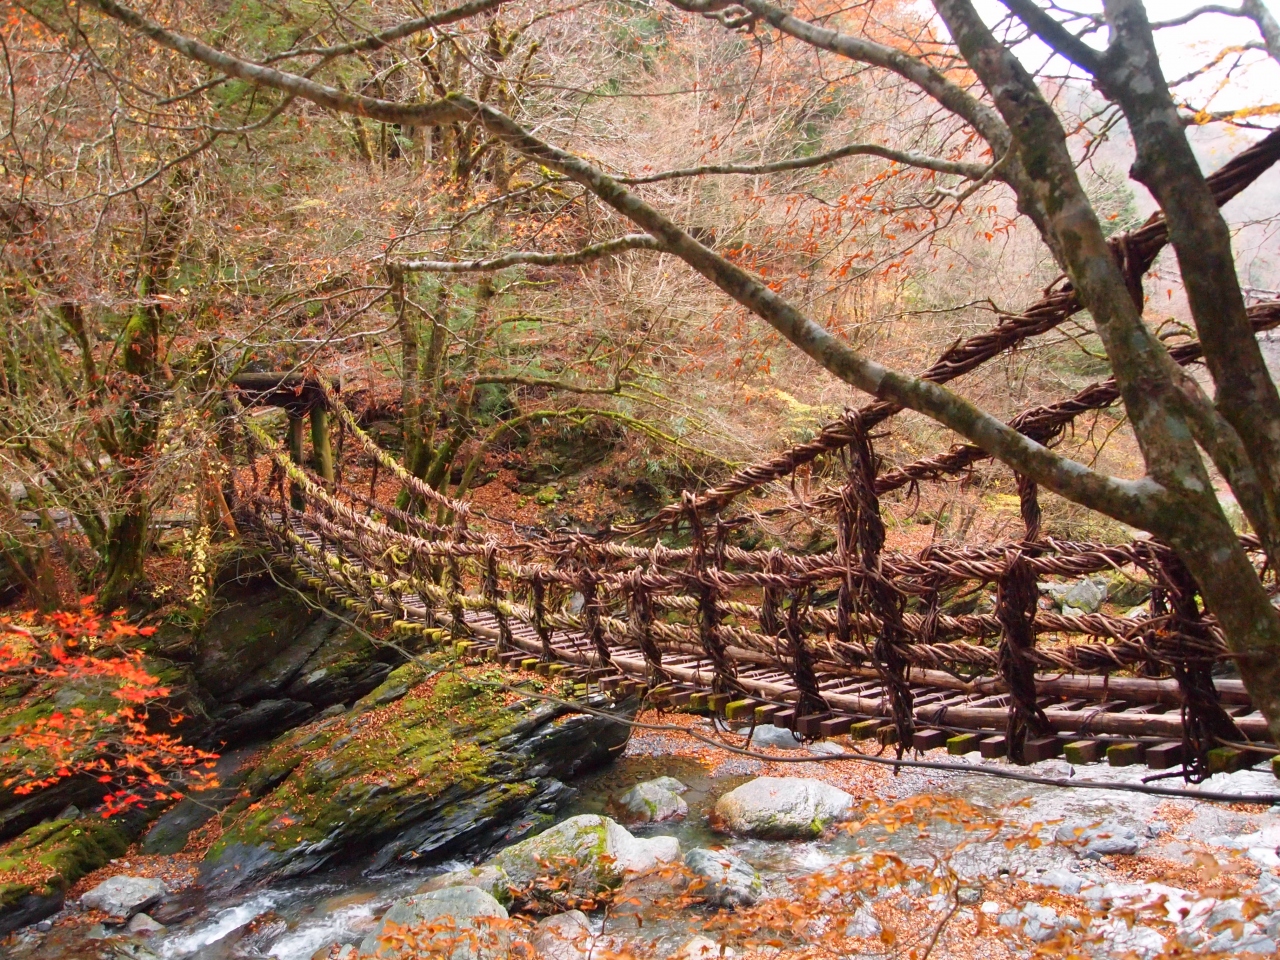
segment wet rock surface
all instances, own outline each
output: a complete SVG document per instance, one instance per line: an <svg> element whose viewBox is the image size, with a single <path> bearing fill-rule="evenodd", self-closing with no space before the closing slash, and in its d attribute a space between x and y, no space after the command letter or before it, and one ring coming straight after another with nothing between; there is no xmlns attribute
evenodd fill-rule
<svg viewBox="0 0 1280 960"><path fill-rule="evenodd" d="M423 955L447 956L452 960L498 960L507 956L509 948L509 935L502 925L484 922L508 920L507 911L492 897L475 887L460 885L398 901L386 912L373 932L359 946L360 957L393 958L410 958Z"/></svg>
<svg viewBox="0 0 1280 960"><path fill-rule="evenodd" d="M582 911L575 910L543 918L536 926L530 940L540 960L586 960L591 956L594 939L588 917Z"/></svg>
<svg viewBox="0 0 1280 960"><path fill-rule="evenodd" d="M677 860L680 855L679 841L672 837L637 838L612 819L592 814L584 814L570 818L539 834L505 849L494 858L493 864L507 875L519 901L535 909L570 905L620 885L627 877L642 876Z"/></svg>
<svg viewBox="0 0 1280 960"><path fill-rule="evenodd" d="M688 869L702 881L703 886L693 892L715 906L730 907L751 906L763 896L764 888L761 876L749 863L732 853L699 848L687 852L684 859Z"/></svg>
<svg viewBox="0 0 1280 960"><path fill-rule="evenodd" d="M688 805L680 796L687 788L675 778L664 777L638 784L617 799L627 824L658 822L686 816L688 812Z"/></svg>
<svg viewBox="0 0 1280 960"><path fill-rule="evenodd" d="M105 913L112 920L123 923L135 914L156 903L169 891L165 883L158 879L122 875L109 878L80 897L80 907Z"/></svg>
<svg viewBox="0 0 1280 960"><path fill-rule="evenodd" d="M846 816L852 807L852 795L821 781L795 777L760 777L720 797L716 804L713 824L719 829L732 834L769 839L811 839L821 835L828 826Z"/></svg>
<svg viewBox="0 0 1280 960"><path fill-rule="evenodd" d="M202 863L201 882L215 889L230 890L268 877L297 877L359 856L377 870L399 863L428 864L464 851L472 856L511 842L546 824L574 794L562 779L606 763L625 745L628 730L624 724L531 700L510 701L500 690L456 672L437 673L412 663L391 674L384 688L407 688L403 695L378 707L379 690L369 694L370 709L356 710L301 728L278 741L245 783L242 794L223 816L223 834ZM596 706L610 708L603 698Z"/></svg>

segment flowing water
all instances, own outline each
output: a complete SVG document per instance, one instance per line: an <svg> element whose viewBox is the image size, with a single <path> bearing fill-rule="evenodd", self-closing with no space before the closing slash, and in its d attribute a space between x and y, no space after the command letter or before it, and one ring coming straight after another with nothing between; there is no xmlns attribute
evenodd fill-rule
<svg viewBox="0 0 1280 960"><path fill-rule="evenodd" d="M28 934L14 946L14 960L96 960L103 957L148 960L244 960L248 958L307 960L329 944L356 942L371 931L391 902L416 892L430 876L462 864L450 863L419 871L399 870L371 876L357 866L304 879L277 883L222 899L207 899L196 889L178 897L190 907L189 914L145 941L117 936L102 939L107 930L60 924L43 936ZM963 837L962 824L934 823L924 835L914 830L842 832L815 842L732 840L709 830L707 815L720 795L751 778L753 762L723 765L717 776L696 761L660 755L626 755L604 770L577 780L578 798L564 814L613 813L609 802L639 781L673 775L689 788L684 795L690 814L682 820L631 828L637 836L671 835L679 839L682 849L719 845L741 856L760 871L770 892L786 894L791 883L869 848L892 851L910 862L938 855ZM1053 790L968 774L939 774L908 771L889 782L883 799L916 794L953 794L992 810L1013 809L1024 823L1116 817L1139 824L1152 818L1160 801L1149 797L1089 790ZM965 874L990 876L1010 872L1027 876L1075 863L1073 854L1048 848L1011 850L996 842L970 850L964 861ZM1202 838L1248 828L1241 814L1224 807L1196 803L1194 819L1182 829ZM698 930L702 917L688 910L684 916L645 927L645 940L665 937L673 949ZM1218 778L1206 788L1275 792L1276 783L1268 774L1255 771ZM1093 779L1137 779L1144 769L1113 770L1095 766L1078 772ZM1037 772L1052 775L1075 772L1060 761L1050 761Z"/></svg>

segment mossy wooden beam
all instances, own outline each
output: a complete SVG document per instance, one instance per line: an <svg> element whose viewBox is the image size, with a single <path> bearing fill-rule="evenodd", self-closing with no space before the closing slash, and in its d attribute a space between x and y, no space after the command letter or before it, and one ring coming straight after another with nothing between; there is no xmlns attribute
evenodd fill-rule
<svg viewBox="0 0 1280 960"><path fill-rule="evenodd" d="M314 461L316 472L328 483L333 483L335 478L334 463L330 434L328 413L324 407L317 405L312 407L309 413Z"/></svg>

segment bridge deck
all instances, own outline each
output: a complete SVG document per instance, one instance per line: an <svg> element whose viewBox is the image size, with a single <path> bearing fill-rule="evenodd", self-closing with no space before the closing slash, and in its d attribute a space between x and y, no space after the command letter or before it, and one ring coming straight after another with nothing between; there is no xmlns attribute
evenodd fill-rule
<svg viewBox="0 0 1280 960"><path fill-rule="evenodd" d="M281 552L304 577L327 582L332 595L352 592L332 585L334 567L340 565L348 576L358 577L365 602L383 618L426 627L447 627L456 634L470 637L475 652L512 665L544 660L543 642L531 625L508 618L511 644L502 650L502 624L493 612L464 610L464 624L454 628L450 614L433 608L421 597L394 596L375 582L375 572L332 550L326 540L296 517L290 520L290 531L313 550ZM731 712L745 724L755 721L783 722L813 736L847 731L852 723L868 719L886 720L881 738L888 742L892 709L886 687L874 678L819 675L818 684L829 710L803 717L795 716L796 686L790 673L766 664L742 664L735 675L742 692L710 701L723 714L728 701L738 702ZM1037 700L1056 735L1029 743L1029 760L1059 754L1063 740L1097 740L1103 748L1110 742L1138 740L1161 749L1149 750L1148 763L1161 770L1179 762L1183 728L1182 710L1177 703L1144 703L1128 698L1045 695ZM625 683L657 693L657 702L668 706L705 705L717 678L711 659L685 654L664 654L658 678L639 646L611 639L607 661L582 631L550 630L551 663L560 664L556 672L612 689ZM916 746L939 746L939 734L978 733L990 755L999 755L1009 712L1010 695L986 690L947 689L924 682L911 685ZM1266 736L1265 719L1246 702L1225 707L1244 735L1261 740ZM1243 690L1237 681L1217 681L1235 700Z"/></svg>

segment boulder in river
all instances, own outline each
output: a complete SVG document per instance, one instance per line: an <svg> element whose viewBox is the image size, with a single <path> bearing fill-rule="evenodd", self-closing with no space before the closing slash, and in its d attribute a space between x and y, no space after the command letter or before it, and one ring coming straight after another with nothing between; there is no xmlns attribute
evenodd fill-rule
<svg viewBox="0 0 1280 960"><path fill-rule="evenodd" d="M709 904L726 907L750 906L760 899L764 891L763 883L759 873L744 860L726 851L716 851L700 848L685 853L685 864L703 883L702 888L690 892L703 896Z"/></svg>
<svg viewBox="0 0 1280 960"><path fill-rule="evenodd" d="M562 909L616 887L629 877L647 874L679 859L679 842L673 837L636 838L611 818L587 814L570 818L536 836L502 850L492 861L509 876L517 899L534 909Z"/></svg>
<svg viewBox="0 0 1280 960"><path fill-rule="evenodd" d="M503 869L493 864L484 864L479 866L453 870L439 875L428 880L419 888L419 892L430 892L457 886L474 886L491 895L505 907L511 905L510 879Z"/></svg>
<svg viewBox="0 0 1280 960"><path fill-rule="evenodd" d="M484 678L485 667L452 665L441 659L399 667L386 681L387 688L399 688L409 676L417 680L402 697L371 710L355 710L296 730L277 740L222 817L223 832L202 863L202 881L213 889L224 890L269 878L302 875L331 864L371 854L370 866L377 869L399 863L426 866L460 854L476 856L517 840L551 821L558 808L575 794L561 779L597 768L612 759L626 745L628 727L605 716L581 714L534 699L515 700ZM599 694L588 703L599 710L623 710Z"/></svg>
<svg viewBox="0 0 1280 960"><path fill-rule="evenodd" d="M395 902L381 919L375 929L360 945L360 957L408 958L426 955L447 957L452 960L505 960L509 951L509 935L506 928L507 912L496 900L476 887L458 886L418 895Z"/></svg>
<svg viewBox="0 0 1280 960"><path fill-rule="evenodd" d="M658 822L686 817L688 811L687 804L680 795L688 789L673 777L661 777L637 784L621 796L618 802L628 823Z"/></svg>
<svg viewBox="0 0 1280 960"><path fill-rule="evenodd" d="M790 777L759 777L721 796L717 802L711 819L713 827L723 832L762 839L810 839L818 837L831 824L848 816L853 804L853 796L819 780Z"/></svg>
<svg viewBox="0 0 1280 960"><path fill-rule="evenodd" d="M168 892L168 887L161 879L119 875L105 880L79 898L81 906L87 909L102 911L117 922L124 922L137 913L157 902Z"/></svg>
<svg viewBox="0 0 1280 960"><path fill-rule="evenodd" d="M145 913L137 913L130 920L126 926L126 931L132 935L146 937L165 931L168 928Z"/></svg>

